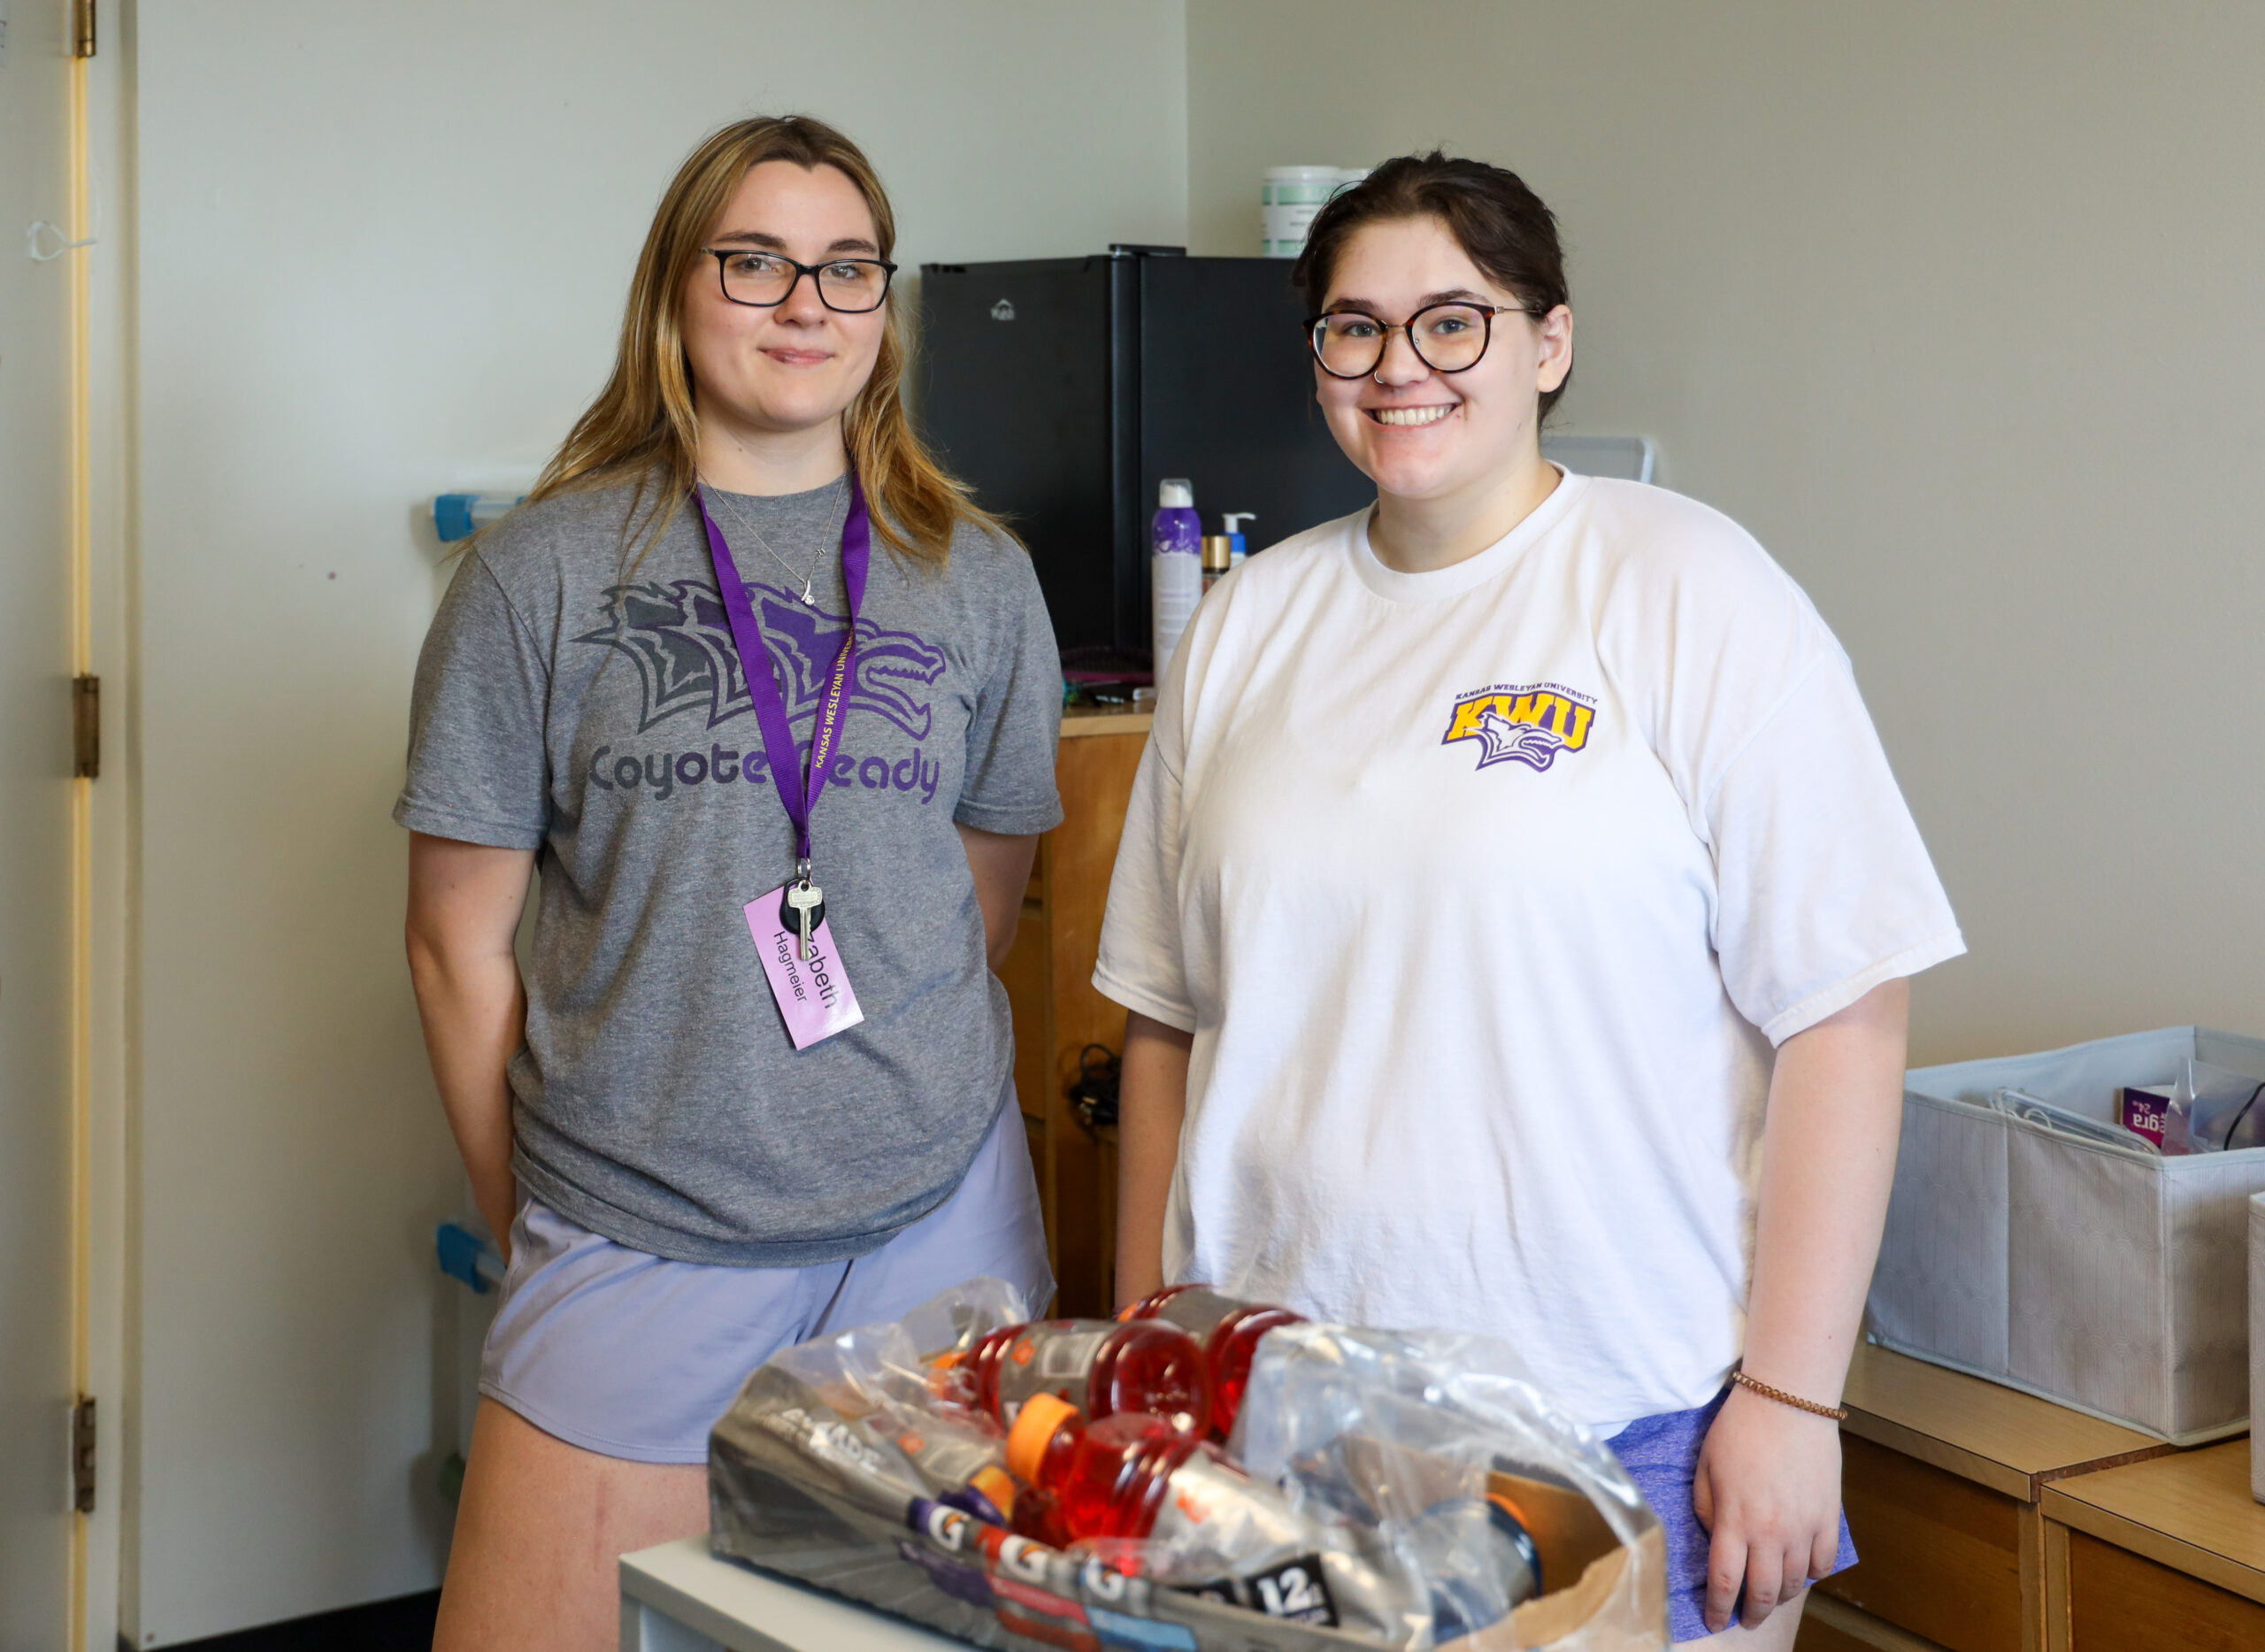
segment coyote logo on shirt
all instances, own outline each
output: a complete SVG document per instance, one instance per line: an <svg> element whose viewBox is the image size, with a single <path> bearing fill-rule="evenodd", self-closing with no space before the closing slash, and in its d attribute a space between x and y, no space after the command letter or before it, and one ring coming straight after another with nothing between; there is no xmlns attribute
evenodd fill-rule
<svg viewBox="0 0 2265 1652"><path fill-rule="evenodd" d="M1595 713L1595 701L1560 684L1546 683L1519 686L1496 685L1457 697L1441 744L1470 740L1479 743L1478 770L1513 760L1546 772L1561 753L1585 749Z"/></svg>
<svg viewBox="0 0 2265 1652"><path fill-rule="evenodd" d="M634 661L644 689L640 731L695 707L710 728L753 709L728 619L712 581L679 580L616 586L604 592L602 626L572 640L617 649ZM882 716L916 741L925 741L932 722L931 690L948 666L945 653L914 634L881 629L860 619L853 674L848 691L848 708ZM790 719L814 718L826 675L839 653L848 618L805 607L788 592L752 581L748 585L760 627L787 667L786 697Z"/></svg>

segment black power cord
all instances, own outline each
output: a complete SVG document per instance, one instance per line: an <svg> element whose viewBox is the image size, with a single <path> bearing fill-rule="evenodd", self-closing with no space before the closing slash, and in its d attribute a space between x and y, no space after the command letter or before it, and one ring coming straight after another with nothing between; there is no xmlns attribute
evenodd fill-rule
<svg viewBox="0 0 2265 1652"><path fill-rule="evenodd" d="M2231 1141L2241 1123L2255 1104L2261 1094L2265 1094L2265 1083L2261 1083L2237 1112L2228 1126L2221 1144L2221 1150L2230 1150Z"/></svg>

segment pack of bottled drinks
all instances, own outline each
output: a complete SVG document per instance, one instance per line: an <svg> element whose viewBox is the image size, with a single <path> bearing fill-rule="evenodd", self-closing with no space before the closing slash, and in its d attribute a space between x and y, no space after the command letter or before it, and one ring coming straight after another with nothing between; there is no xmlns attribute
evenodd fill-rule
<svg viewBox="0 0 2265 1652"><path fill-rule="evenodd" d="M1514 1350L1490 1338L1324 1325L1195 1286L1165 1290L1112 1320L1031 1320L1013 1287L980 1278L946 1292L899 1321L834 1333L781 1352L755 1372L710 1436L711 1541L715 1551L986 1648L1199 1652L1306 1652L1352 1648L1632 1652L1667 1647L1662 1538L1655 1518L1610 1452L1521 1376Z"/></svg>

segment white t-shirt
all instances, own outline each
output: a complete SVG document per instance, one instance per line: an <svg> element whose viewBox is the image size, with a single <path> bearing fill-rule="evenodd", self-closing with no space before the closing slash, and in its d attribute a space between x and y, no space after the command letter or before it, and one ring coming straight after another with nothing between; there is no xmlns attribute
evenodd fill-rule
<svg viewBox="0 0 2265 1652"><path fill-rule="evenodd" d="M1111 999L1194 1034L1186 1113L1165 1223L1165 1273L1334 1320L1505 1336L1562 1404L1601 1430L1710 1401L1740 1352L1771 1047L1890 980L1963 951L1956 924L1836 642L1799 588L1734 522L1662 488L1569 475L1510 535L1475 557L1432 573L1394 572L1369 549L1365 513L1314 528L1251 559L1204 597L1165 676L1114 873L1094 984Z"/></svg>

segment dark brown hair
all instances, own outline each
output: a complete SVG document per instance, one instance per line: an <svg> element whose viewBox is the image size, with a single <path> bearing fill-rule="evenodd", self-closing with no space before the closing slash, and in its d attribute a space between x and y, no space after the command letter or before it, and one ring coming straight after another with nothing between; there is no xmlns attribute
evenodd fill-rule
<svg viewBox="0 0 2265 1652"><path fill-rule="evenodd" d="M1498 286L1514 295L1535 319L1570 302L1556 219L1547 207L1515 173L1484 162L1433 152L1395 158L1378 165L1360 183L1340 193L1317 213L1291 276L1312 313L1322 310L1342 247L1356 231L1374 222L1431 217L1443 223L1467 256ZM1539 396L1539 420L1545 423L1570 381Z"/></svg>

